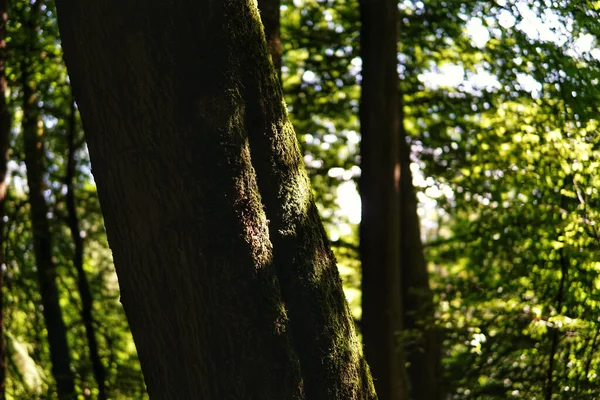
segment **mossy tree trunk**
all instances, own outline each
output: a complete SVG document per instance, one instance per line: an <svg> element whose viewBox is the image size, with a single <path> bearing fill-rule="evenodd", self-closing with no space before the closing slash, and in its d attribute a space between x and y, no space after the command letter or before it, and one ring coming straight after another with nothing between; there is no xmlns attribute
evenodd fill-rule
<svg viewBox="0 0 600 400"><path fill-rule="evenodd" d="M361 345L356 340L345 300L337 290L338 285L330 286L330 282L339 280L334 257L328 248L327 239L311 195L306 189L310 185L306 177L295 174L295 170L303 165L295 140L289 140L294 134L293 129L285 119L285 109L280 99L284 97L278 85L269 78L272 74L268 63L261 63L259 68L247 81L256 83L249 89L255 91L247 101L256 110L250 114L254 118L248 119L251 147L258 160L255 164L264 201L267 206L267 216L273 223L270 228L271 237L275 245L275 259L285 301L289 308L293 330L301 364L309 366L303 378L314 384L306 385L315 391L307 394L309 398L315 398L326 391L329 398L353 398L360 392L348 391L349 386L341 391L331 390L328 383L331 379L339 379L350 371L361 386L368 387L372 383L364 381L366 366L361 367L355 358ZM262 0L258 3L269 50L277 73L281 73L281 50L278 0ZM362 369L347 371L339 364L322 358L323 350L332 347L349 361ZM311 329L316 326L330 326L328 334L310 341ZM268 98L273 106L269 108L258 108L252 98ZM316 274L330 277L322 282L312 276ZM271 126L271 121L279 121L278 126ZM280 203L280 196L290 200ZM341 334L342 341L335 338ZM254 133L266 132L260 136ZM331 371L324 375L323 370ZM350 342L344 338L353 338Z"/></svg>
<svg viewBox="0 0 600 400"><path fill-rule="evenodd" d="M0 400L6 399L6 348L4 328L4 291L5 257L4 250L5 228L4 217L6 212L7 180L7 171L8 155L10 139L11 117L8 107L7 100L7 84L5 70L7 57L6 46L8 0L0 0L0 267L3 267L0 271Z"/></svg>
<svg viewBox="0 0 600 400"><path fill-rule="evenodd" d="M65 57L82 117L108 235L120 283L122 300L136 344L151 398L164 399L375 399L373 386L355 334L336 266L320 221L294 133L288 119L278 78L268 57L267 46L254 0L182 0L175 4L158 0L148 0L141 9L136 1L77 2L57 1Z"/></svg>
<svg viewBox="0 0 600 400"><path fill-rule="evenodd" d="M44 130L38 106L38 96L35 78L35 57L40 57L35 52L41 8L41 2L39 0L32 4L24 25L27 38L24 58L21 64L21 77L23 101L22 133L26 167L34 251L44 319L46 326L52 366L52 373L56 381L58 399L75 399L74 375L70 365L71 360L66 330L59 301L59 292L56 280L56 267L53 257L52 237L48 219L48 207L44 193L47 188L45 182L45 157L43 141Z"/></svg>
<svg viewBox="0 0 600 400"><path fill-rule="evenodd" d="M400 289L401 278L400 273L399 233L400 229L399 194L400 177L397 52L398 23L397 0L360 0L361 23L362 91L360 114L361 128L361 174L359 185L362 203L362 217L360 229L360 247L362 266L362 329L367 359L372 369L378 394L382 400L401 400L407 398L403 354L397 338L402 326L402 309Z"/></svg>

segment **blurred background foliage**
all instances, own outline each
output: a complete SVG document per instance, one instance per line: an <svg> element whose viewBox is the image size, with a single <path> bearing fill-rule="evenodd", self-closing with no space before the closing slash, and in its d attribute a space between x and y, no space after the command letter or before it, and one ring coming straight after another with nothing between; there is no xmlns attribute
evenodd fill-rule
<svg viewBox="0 0 600 400"><path fill-rule="evenodd" d="M398 3L401 22L398 53L404 123L409 134L414 182L418 190L423 238L437 307L436 323L444 334L444 377L449 399L590 399L600 397L600 262L599 193L600 138L598 134L600 94L600 1L536 0L457 1L451 0L405 1ZM10 399L52 399L55 389L36 273L22 127L25 84L35 88L44 160L43 177L60 299L78 392L83 399L98 397L82 313L82 299L74 262L75 246L70 230L67 192L74 193L84 253L83 266L93 301L93 323L110 399L143 399L146 395L136 352L119 299L119 292L80 123L71 117L73 101L62 57L53 2L10 2L8 13L6 77L8 106L12 117L4 240L4 314L7 361L6 395ZM354 317L360 322L360 266L358 250L359 197L355 186L360 173L358 106L360 95L359 20L357 0L284 0L281 7L284 89L290 114L296 128L323 217L335 250ZM75 175L67 181L69 152L74 151ZM33 27L28 22L36 12L39 23Z"/></svg>

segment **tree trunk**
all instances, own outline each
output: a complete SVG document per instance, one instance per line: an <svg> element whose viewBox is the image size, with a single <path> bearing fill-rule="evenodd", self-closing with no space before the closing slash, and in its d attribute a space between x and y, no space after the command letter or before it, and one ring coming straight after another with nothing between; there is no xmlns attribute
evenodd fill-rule
<svg viewBox="0 0 600 400"><path fill-rule="evenodd" d="M276 71L281 80L282 57L283 53L281 40L280 19L280 10L281 0L258 0L258 5L260 12L261 20L263 24L268 48L270 55Z"/></svg>
<svg viewBox="0 0 600 400"><path fill-rule="evenodd" d="M441 355L439 332L434 325L434 309L433 296L429 284L429 276L423 250L418 212L418 203L410 169L410 149L406 140L407 136L404 125L403 105L401 101L400 108L400 189L400 243L402 284L400 289L403 296L404 316L404 330L416 333L417 341L411 340L406 348L409 365L407 369L410 386L410 398L421 400L439 400L442 396L440 359Z"/></svg>
<svg viewBox="0 0 600 400"><path fill-rule="evenodd" d="M97 398L100 400L107 400L107 395L105 381L106 376L105 369L100 357L94 324L94 320L92 312L93 308L93 300L87 277L83 266L84 246L84 242L80 232L80 226L76 206L76 199L74 191L74 181L76 174L76 167L75 156L76 146L75 142L76 130L76 110L75 103L72 102L67 130L68 150L65 183L67 188L66 199L66 203L68 214L68 223L74 247L73 264L77 273L77 283L82 305L81 317L84 324L89 351L94 377L97 383L99 392Z"/></svg>
<svg viewBox="0 0 600 400"><path fill-rule="evenodd" d="M59 22L67 64L81 113L108 234L121 287L122 300L135 341L151 398L165 399L375 399L370 376L355 335L336 266L317 212L295 136L286 114L278 79L268 58L267 47L254 1L182 0L175 5L158 0L147 1L142 9L132 0L117 2L58 2Z"/></svg>
<svg viewBox="0 0 600 400"><path fill-rule="evenodd" d="M46 187L44 181L44 150L42 141L43 125L37 106L38 98L36 91L36 83L33 77L33 64L31 60L37 56L31 49L37 39L38 23L40 15L40 0L31 5L28 21L25 22L26 33L28 38L21 67L23 98L23 113L22 132L24 143L25 162L26 166L34 250L44 318L46 325L52 365L52 372L57 384L57 394L60 399L75 399L74 382L74 375L70 367L70 356L66 330L59 302L59 294L56 282L56 268L53 260L50 228L47 217L48 208L44 194Z"/></svg>
<svg viewBox="0 0 600 400"><path fill-rule="evenodd" d="M303 176L295 172L303 163L292 127L283 123L273 127L271 121L282 121L287 118L285 108L280 100L283 96L281 89L271 78L272 70L267 63L261 63L256 74L248 77L247 82L252 82L251 93L247 98L247 105L253 109L248 120L250 145L257 160L254 165L258 175L258 182L267 212L267 218L271 221L270 234L275 250L275 260L285 302L289 309L295 342L303 369L307 389L307 397L316 398L323 393L328 393L328 398L355 398L358 393L354 387L331 389L329 382L344 380L343 376L350 372L363 382L359 385L371 386L365 366L356 363L353 359L361 345L356 340L353 326L340 284L336 282L337 293L324 297L323 293L330 292L331 280L320 281L312 277L323 275L339 282L339 277L334 256L329 249L328 241L317 212L311 192L305 191L310 185L302 167ZM263 19L267 43L276 42L280 49L275 52L272 46L268 46L277 73L281 74L281 44L279 34L279 1L261 0L259 5ZM358 368L353 372L341 367L337 360L333 362L321 356L330 348L338 348L346 359ZM322 337L311 340L311 331L324 326L336 327L344 337L352 338L352 342L340 343L333 328ZM268 98L275 107L263 108L255 101L259 98ZM282 196L290 200L283 203L278 199Z"/></svg>
<svg viewBox="0 0 600 400"><path fill-rule="evenodd" d="M56 280L56 270L52 257L51 235L47 218L48 209L44 196L45 186L43 180L43 147L39 137L42 131L40 119L36 109L37 98L30 88L23 90L25 97L25 103L23 109L23 132L28 185L29 189L29 199L36 265L44 318L47 330L52 366L52 372L57 384L57 390L59 398L70 399L74 398L74 377L70 367L70 355L66 335L66 331L59 302L59 295Z"/></svg>
<svg viewBox="0 0 600 400"><path fill-rule="evenodd" d="M6 211L7 181L6 183L7 173L8 154L10 139L11 117L6 98L7 94L7 84L5 70L7 57L6 48L7 19L8 5L7 0L0 0L0 269L0 380L0 400L5 400L6 396L6 350L4 316L4 277L6 268L4 251L5 227L4 218Z"/></svg>
<svg viewBox="0 0 600 400"><path fill-rule="evenodd" d="M361 19L362 93L360 113L361 127L361 175L359 185L362 203L362 218L360 230L362 270L362 329L367 359L372 369L378 394L382 400L406 399L405 375L402 351L397 340L401 325L402 306L400 292L400 255L398 250L400 221L399 208L399 183L400 173L398 140L399 135L397 54L398 21L397 2L393 0L360 0Z"/></svg>

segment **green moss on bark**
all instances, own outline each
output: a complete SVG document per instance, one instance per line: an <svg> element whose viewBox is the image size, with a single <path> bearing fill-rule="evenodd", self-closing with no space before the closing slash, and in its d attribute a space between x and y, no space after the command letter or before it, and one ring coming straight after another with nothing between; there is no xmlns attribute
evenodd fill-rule
<svg viewBox="0 0 600 400"><path fill-rule="evenodd" d="M363 360L362 349L354 331L354 327L344 295L334 255L331 250L315 204L309 181L293 128L289 122L277 73L268 59L268 51L263 32L258 23L258 12L252 1L245 8L231 7L231 19L247 22L237 27L246 34L240 36L237 51L244 56L243 64L252 64L256 67L243 70L244 96L247 108L246 127L251 149L253 166L257 172L258 183L269 220L271 237L274 247L274 261L281 284L281 291L291 320L292 336L299 356L307 398L366 399L376 397L368 368Z"/></svg>

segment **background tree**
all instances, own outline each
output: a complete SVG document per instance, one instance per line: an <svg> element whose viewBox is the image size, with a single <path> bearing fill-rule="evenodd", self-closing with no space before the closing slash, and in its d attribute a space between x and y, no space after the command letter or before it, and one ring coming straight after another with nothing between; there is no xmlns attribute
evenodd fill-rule
<svg viewBox="0 0 600 400"><path fill-rule="evenodd" d="M362 92L360 113L361 123L361 168L360 187L362 210L360 233L360 250L362 265L362 319L361 323L366 356L372 368L378 392L382 399L408 399L404 379L404 356L397 335L402 328L402 307L399 286L401 280L399 242L400 222L399 201L400 179L399 140L399 116L397 60L397 20L396 1L379 1L364 1L360 3L361 21Z"/></svg>
<svg viewBox="0 0 600 400"><path fill-rule="evenodd" d="M52 372L57 384L57 395L59 399L69 399L75 397L74 376L70 367L71 358L65 325L60 304L56 267L53 257L52 235L47 217L49 211L44 194L46 190L45 177L45 159L43 138L45 134L38 107L39 98L35 89L37 83L34 77L36 64L29 61L41 53L36 50L36 34L40 27L41 1L37 0L30 8L24 25L27 39L24 44L26 52L21 65L21 75L23 99L23 116L22 127L29 194L29 202L35 258L44 318L48 336L52 366Z"/></svg>
<svg viewBox="0 0 600 400"><path fill-rule="evenodd" d="M399 264L401 279L400 291L403 305L403 344L407 354L406 358L409 364L407 368L411 397L417 399L441 399L444 392L441 376L441 338L434 318L436 307L430 285L430 276L424 254L418 210L418 202L411 169L411 157L407 133L404 124L404 105L399 103L399 159L400 173L399 194L400 216L400 238L399 242L400 256Z"/></svg>
<svg viewBox="0 0 600 400"><path fill-rule="evenodd" d="M67 192L65 197L68 223L74 248L73 257L73 262L77 275L77 285L82 305L81 316L85 329L86 338L88 343L90 359L95 380L98 387L98 399L103 400L107 399L106 385L105 381L106 377L105 367L100 356L94 317L92 313L93 307L93 300L88 279L84 267L84 239L81 234L81 225L77 210L77 201L74 189L74 181L76 174L76 168L75 153L77 149L77 117L75 103L73 98L68 119L67 137L68 147L65 182Z"/></svg>

